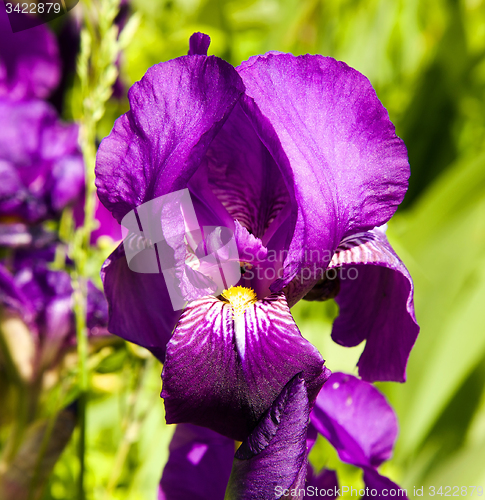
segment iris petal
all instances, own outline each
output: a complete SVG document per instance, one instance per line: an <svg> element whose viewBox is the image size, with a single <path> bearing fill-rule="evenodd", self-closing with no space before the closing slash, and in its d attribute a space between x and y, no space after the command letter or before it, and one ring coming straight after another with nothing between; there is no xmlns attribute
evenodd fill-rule
<svg viewBox="0 0 485 500"><path fill-rule="evenodd" d="M246 97L241 101L244 110L282 171L288 186L293 185L298 207L298 215L287 261L287 275L272 290L280 289L290 281L298 270L316 262L325 269L329 262L325 250L335 251L343 236L380 225L389 220L406 193L409 168L405 144L398 138L386 111L378 99L368 79L342 62L320 56L293 56L289 54L270 53L263 56L255 56L237 68L246 86ZM322 253L319 259L316 253L312 255L311 250Z"/></svg>
<svg viewBox="0 0 485 500"><path fill-rule="evenodd" d="M407 490L401 489L398 485L386 477L379 474L378 472L371 468L364 468L364 482L369 494L362 495L361 500L375 498L389 498L389 496L396 496L399 498L408 499L407 495L403 493ZM373 494L372 490L376 490L377 494ZM395 492L391 493L392 489Z"/></svg>
<svg viewBox="0 0 485 500"><path fill-rule="evenodd" d="M231 469L235 447L234 441L206 428L189 424L178 424L169 447L169 459L164 469L159 487L158 500L223 500Z"/></svg>
<svg viewBox="0 0 485 500"><path fill-rule="evenodd" d="M207 173L211 189L225 207L233 219L237 220L247 229L258 238L262 239L269 226L290 199L281 171L273 158L256 133L248 118L238 103L211 145L207 153L208 162Z"/></svg>
<svg viewBox="0 0 485 500"><path fill-rule="evenodd" d="M244 86L233 67L221 59L195 55L183 57L156 65L149 69L141 81L135 84L129 91L130 111L117 120L110 135L103 140L98 151L96 168L98 195L102 202L120 222L124 215L137 206L155 198L187 187L187 183L198 167L211 142L225 121L244 90Z"/></svg>
<svg viewBox="0 0 485 500"><path fill-rule="evenodd" d="M328 490L331 490L335 492L338 490L339 486L336 472L332 470L327 469L323 469L319 474L315 474L312 467L309 464L307 472L307 486L312 486L318 490L325 489L327 494L325 498L332 500L338 497L335 495L328 495Z"/></svg>
<svg viewBox="0 0 485 500"><path fill-rule="evenodd" d="M180 311L174 311L163 276L159 274L147 274L135 273L129 269L122 245L120 245L108 258L103 265L101 272L105 293L108 301L110 314L108 328L110 332L130 341L149 349L155 356L163 362L165 355L165 347L170 338L173 329L180 315Z"/></svg>
<svg viewBox="0 0 485 500"><path fill-rule="evenodd" d="M244 440L254 428L259 418L271 404L288 381L296 374L302 372L307 385L311 405L329 373L318 350L302 337L291 316L284 295L278 294L256 302L248 307L240 317L235 317L232 307L216 298L210 297L194 301L187 306L167 347L166 360L162 374L163 384L162 396L165 400L167 423L187 422L208 427L222 434L238 440Z"/></svg>
<svg viewBox="0 0 485 500"><path fill-rule="evenodd" d="M360 376L366 381L404 381L407 361L419 331L414 312L413 297L413 283L409 273L388 242L382 229L376 229L347 238L342 242L332 260L329 268L342 268L339 294L335 297L341 311L333 326L332 337L339 344L350 347L358 344L367 338L366 346L358 363ZM351 275L350 268L355 268Z"/></svg>
<svg viewBox="0 0 485 500"><path fill-rule="evenodd" d="M383 395L374 387L370 384L350 375L339 373L333 373L319 394L311 416L311 422L317 429L338 451L341 460L363 468L368 467L377 467L384 461L390 458L393 446L397 436L397 420L395 414Z"/></svg>

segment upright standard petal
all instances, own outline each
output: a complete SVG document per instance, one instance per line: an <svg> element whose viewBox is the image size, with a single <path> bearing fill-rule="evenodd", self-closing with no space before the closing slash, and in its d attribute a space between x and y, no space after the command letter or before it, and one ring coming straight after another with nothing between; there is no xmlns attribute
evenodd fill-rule
<svg viewBox="0 0 485 500"><path fill-rule="evenodd" d="M183 57L156 65L149 69L141 81L135 84L129 91L130 111L117 120L110 135L102 141L97 155L96 172L99 198L120 223L124 215L137 206L156 197L185 188L190 178L198 167L212 140L244 91L244 87L240 78L232 66L218 58L195 55Z"/></svg>
<svg viewBox="0 0 485 500"><path fill-rule="evenodd" d="M0 2L0 98L6 96L10 99L15 100L34 98L47 98L52 90L58 85L60 77L60 58L55 36L51 33L46 25L42 25L14 34L11 29L4 2Z"/></svg>
<svg viewBox="0 0 485 500"><path fill-rule="evenodd" d="M158 500L222 500L228 483L235 450L235 445L234 441L211 430L202 427L189 424L178 424L169 447L169 459L164 469L159 487Z"/></svg>
<svg viewBox="0 0 485 500"><path fill-rule="evenodd" d="M247 115L277 162L285 171L286 183L293 185L298 203L298 214L295 231L286 262L286 277L273 286L273 290L284 287L301 268L311 268L315 262L325 269L329 262L328 251L334 252L344 236L383 224L390 218L406 193L409 170L406 149L403 142L395 135L394 127L367 78L345 64L326 57L309 55L296 57L289 54L270 53L263 56L255 56L237 68L246 86L246 97L242 102ZM313 278L308 281L307 291L315 283Z"/></svg>
<svg viewBox="0 0 485 500"><path fill-rule="evenodd" d="M211 296L191 302L184 312L167 347L166 361L162 373L163 385L162 396L165 401L167 423L189 422L207 427L237 440L243 440L251 433L259 419L291 378L301 372L306 384L311 405L329 374L317 349L302 337L292 317L283 294L279 294L248 304L244 311L239 311L228 303Z"/></svg>
<svg viewBox="0 0 485 500"><path fill-rule="evenodd" d="M405 371L408 358L419 332L414 312L413 295L413 281L408 271L388 242L383 229L377 228L371 231L354 235L343 240L332 259L329 268L336 268L335 276L339 283L339 291L336 297L339 308L339 315L333 324L332 338L336 343L349 347L354 346L366 339L366 345L358 363L360 376L366 381L405 381Z"/></svg>
<svg viewBox="0 0 485 500"><path fill-rule="evenodd" d="M265 413L252 433L237 450L225 498L227 500L273 499L286 498L298 499L305 497L305 484L307 468L306 447L307 428L309 415L309 405L305 382L301 375L296 375L282 390L272 405Z"/></svg>
<svg viewBox="0 0 485 500"><path fill-rule="evenodd" d="M207 52L210 44L210 37L204 33L196 32L190 37L189 44L189 48L188 55L202 55L207 56Z"/></svg>
<svg viewBox="0 0 485 500"><path fill-rule="evenodd" d="M370 384L350 375L339 373L333 373L318 395L311 417L311 422L317 429L338 451L341 460L363 468L368 467L374 468L390 458L397 435L397 420L394 412L382 394Z"/></svg>

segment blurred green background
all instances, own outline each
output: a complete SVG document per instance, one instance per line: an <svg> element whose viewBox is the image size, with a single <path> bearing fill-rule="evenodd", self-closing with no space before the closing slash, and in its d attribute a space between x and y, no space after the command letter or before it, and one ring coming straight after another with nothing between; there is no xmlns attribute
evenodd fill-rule
<svg viewBox="0 0 485 500"><path fill-rule="evenodd" d="M479 0L153 0L131 0L131 11L141 14L141 25L121 59L121 75L126 88L141 77L150 65L187 53L189 36L196 30L210 34L212 43L208 53L220 56L235 65L255 54L276 50L297 54L318 53L342 60L368 76L408 148L412 175L406 200L388 227L390 241L411 272L415 282L415 307L421 332L410 360L406 384L379 384L397 411L401 431L393 459L381 469L412 495L413 486L424 486L425 498L428 486L485 486L485 60L485 1ZM92 498L154 499L172 430L163 424L163 403L158 399L160 366L126 346L104 350L93 374L93 397L88 414L88 488ZM346 349L333 344L329 337L337 306L332 302L320 304L300 303L293 310L303 334L319 347L330 369L356 373L355 364L363 347ZM67 500L73 496L76 472L75 449L71 443L57 466L46 497ZM360 485L360 471L339 463L335 453L321 439L310 456L315 465L338 468L342 485ZM100 137L108 134L116 117L127 109L127 101L111 100L99 130Z"/></svg>

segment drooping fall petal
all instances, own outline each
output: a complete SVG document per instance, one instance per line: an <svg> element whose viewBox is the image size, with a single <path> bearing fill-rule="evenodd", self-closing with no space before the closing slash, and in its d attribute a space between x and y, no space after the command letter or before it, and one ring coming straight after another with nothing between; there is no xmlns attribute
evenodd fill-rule
<svg viewBox="0 0 485 500"><path fill-rule="evenodd" d="M193 301L185 310L167 347L167 354L162 375L163 383L162 397L165 401L167 423L188 422L208 427L220 433L238 440L244 440L254 428L259 419L291 378L301 372L307 386L310 405L330 373L324 366L324 361L317 349L302 337L290 313L283 293L252 303L239 315L231 305L213 297Z"/></svg>
<svg viewBox="0 0 485 500"><path fill-rule="evenodd" d="M366 346L358 363L360 376L366 381L404 381L407 361L419 331L414 312L413 297L413 282L408 271L388 242L383 229L377 228L373 230L352 236L344 240L335 254L329 267L341 269L340 290L336 298L339 308L339 316L334 322L332 337L339 344L350 347L358 344L366 338Z"/></svg>

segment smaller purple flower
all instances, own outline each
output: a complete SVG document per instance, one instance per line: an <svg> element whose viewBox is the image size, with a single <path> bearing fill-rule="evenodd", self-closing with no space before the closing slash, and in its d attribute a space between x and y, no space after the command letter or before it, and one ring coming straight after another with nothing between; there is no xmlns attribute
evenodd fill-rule
<svg viewBox="0 0 485 500"><path fill-rule="evenodd" d="M15 259L12 272L7 269L5 263L0 264L0 303L4 334L11 338L11 349L25 349L21 356L24 365L17 368L29 379L33 379L40 373L56 364L65 352L74 345L76 340L71 279L67 272L50 270L48 264L51 256L48 250L36 252L29 252ZM87 324L89 335L97 337L107 335L107 304L102 292L90 282L88 282Z"/></svg>
<svg viewBox="0 0 485 500"><path fill-rule="evenodd" d="M1 243L11 246L28 245L32 243L38 246L36 231L32 231L28 226L53 218L57 218L66 206L73 205L81 199L84 187L84 168L78 144L78 129L76 125L62 123L51 105L43 101L58 84L60 75L60 62L56 40L53 34L43 25L16 33L12 33L3 2L0 6L0 223L10 225L1 229Z"/></svg>
<svg viewBox="0 0 485 500"><path fill-rule="evenodd" d="M78 144L78 127L60 122L55 111L49 104L38 100L15 102L0 98L0 216L5 222L18 221L30 224L38 223L50 218L57 218L64 208L75 203L81 197L84 187L84 167Z"/></svg>
<svg viewBox="0 0 485 500"><path fill-rule="evenodd" d="M384 489L400 489L399 486L380 474L377 469L385 461L390 459L393 447L397 437L398 427L396 415L382 394L372 385L353 376L341 373L333 373L320 392L310 417L311 426L315 427L336 449L341 460L361 468L364 473L364 481L369 490L376 490L376 494L370 493L369 498L376 496L380 497Z"/></svg>
<svg viewBox="0 0 485 500"><path fill-rule="evenodd" d="M60 81L60 62L57 44L54 36L44 24L18 33L12 33L4 2L0 2L0 99L7 97L11 100L18 100L34 98L47 98Z"/></svg>

